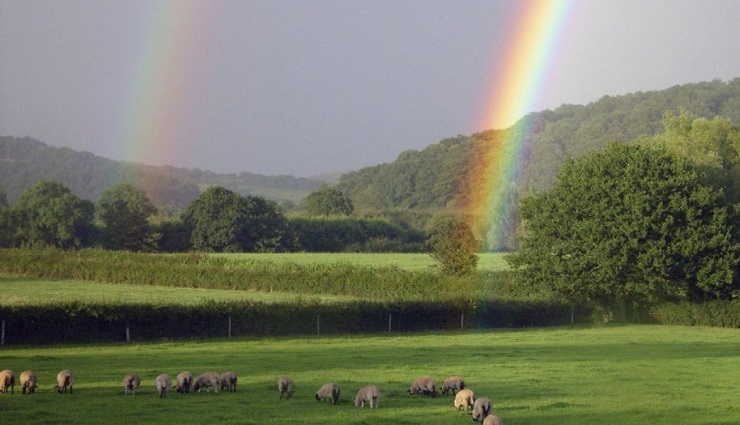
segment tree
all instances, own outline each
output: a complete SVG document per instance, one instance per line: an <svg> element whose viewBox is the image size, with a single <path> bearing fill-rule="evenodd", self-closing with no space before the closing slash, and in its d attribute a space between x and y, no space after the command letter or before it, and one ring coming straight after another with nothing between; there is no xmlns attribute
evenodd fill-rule
<svg viewBox="0 0 740 425"><path fill-rule="evenodd" d="M309 194L306 199L306 207L310 215L350 215L354 209L353 204L350 198L345 196L343 192L327 185L322 185L319 189Z"/></svg>
<svg viewBox="0 0 740 425"><path fill-rule="evenodd" d="M570 298L607 307L629 303L649 304L665 300L723 298L740 294L733 278L740 250L737 241L733 241L728 209L723 202L722 193L700 183L699 175L687 161L660 149L634 145L610 145L601 153L594 152L577 160L567 160L553 189L524 199L520 205L525 228L519 251L508 258L519 278L528 283L548 287Z"/></svg>
<svg viewBox="0 0 740 425"><path fill-rule="evenodd" d="M440 263L443 272L455 275L466 275L473 271L477 265L478 257L475 253L479 243L475 238L471 228L463 221L456 218L445 217L437 219L431 224L427 239L427 243L432 257Z"/></svg>
<svg viewBox="0 0 740 425"><path fill-rule="evenodd" d="M259 197L243 197L234 192L221 187L210 187L189 205L183 216L183 221L190 230L192 247L197 250L223 252L266 251L277 249L287 222L274 203Z"/></svg>
<svg viewBox="0 0 740 425"><path fill-rule="evenodd" d="M151 238L152 230L147 219L158 211L144 192L129 184L117 184L103 192L96 203L96 215L102 227L101 232L101 239L104 247L108 249L119 249L135 251L154 250L154 242Z"/></svg>
<svg viewBox="0 0 740 425"><path fill-rule="evenodd" d="M12 209L18 224L17 238L19 242L40 243L62 248L80 248L88 246L94 241L94 228L93 223L94 205L90 201L81 199L60 183L47 181L42 181L22 193L18 201Z"/></svg>

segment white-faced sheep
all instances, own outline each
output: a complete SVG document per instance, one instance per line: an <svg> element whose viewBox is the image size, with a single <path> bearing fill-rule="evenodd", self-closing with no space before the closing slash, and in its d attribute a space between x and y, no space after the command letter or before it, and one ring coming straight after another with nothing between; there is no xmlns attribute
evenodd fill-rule
<svg viewBox="0 0 740 425"><path fill-rule="evenodd" d="M160 398L166 397L168 391L171 385L171 381L170 377L166 374L161 374L156 377L155 382L155 387L157 391Z"/></svg>
<svg viewBox="0 0 740 425"><path fill-rule="evenodd" d="M490 399L486 397L481 397L475 401L474 406L473 404L472 419L475 421L483 421L490 413L492 409L492 403Z"/></svg>
<svg viewBox="0 0 740 425"><path fill-rule="evenodd" d="M4 370L0 372L0 392L5 393L7 392L8 388L10 388L12 394L14 394L15 377L13 372L10 370Z"/></svg>
<svg viewBox="0 0 740 425"><path fill-rule="evenodd" d="M326 383L317 391L315 397L317 401L330 400L332 404L336 404L339 398L340 394L340 386L335 383Z"/></svg>
<svg viewBox="0 0 740 425"><path fill-rule="evenodd" d="M189 393L191 386L193 382L193 375L187 371L183 371L176 376L176 382L175 387L176 391L183 394L185 393Z"/></svg>
<svg viewBox="0 0 740 425"><path fill-rule="evenodd" d="M234 372L225 372L220 375L219 379L221 391L225 390L231 392L235 392L237 383L237 377Z"/></svg>
<svg viewBox="0 0 740 425"><path fill-rule="evenodd" d="M62 394L68 390L71 395L73 391L74 378L70 370L61 370L57 375L57 385L54 386L58 393Z"/></svg>
<svg viewBox="0 0 740 425"><path fill-rule="evenodd" d="M467 411L468 408L473 408L475 401L475 397L473 391L468 389L464 389L459 391L456 395L454 402L454 406L458 411L462 409Z"/></svg>
<svg viewBox="0 0 740 425"><path fill-rule="evenodd" d="M448 378L444 380L441 392L446 395L449 391L453 391L453 395L456 394L456 391L459 391L465 388L465 383L463 378L458 376L454 376Z"/></svg>
<svg viewBox="0 0 740 425"><path fill-rule="evenodd" d="M361 388L358 392L355 399L355 407L364 407L366 401L368 403L370 408L377 408L379 403L380 393L379 388L375 385L369 385Z"/></svg>
<svg viewBox="0 0 740 425"><path fill-rule="evenodd" d="M427 395L432 397L436 397L436 384L434 379L430 377L420 377L414 380L408 391L411 395L418 394L422 394Z"/></svg>
<svg viewBox="0 0 740 425"><path fill-rule="evenodd" d="M27 391L29 394L33 394L38 386L37 385L37 377L35 373L30 370L26 370L21 373L20 378L20 384L22 388L22 392L24 395Z"/></svg>
<svg viewBox="0 0 740 425"><path fill-rule="evenodd" d="M124 375L123 382L124 394L128 395L129 394L134 394L135 390L139 387L141 382L140 377L136 374L132 373L128 373Z"/></svg>
<svg viewBox="0 0 740 425"><path fill-rule="evenodd" d="M278 379L278 388L280 395L281 400L285 396L286 399L288 399L292 396L294 389L294 385L292 379L286 376L284 376Z"/></svg>
<svg viewBox="0 0 740 425"><path fill-rule="evenodd" d="M209 371L198 376L193 382L191 386L191 391L198 393L202 388L206 388L209 392L209 387L213 387L216 395L219 391L219 380L220 376L217 372L213 371Z"/></svg>
<svg viewBox="0 0 740 425"><path fill-rule="evenodd" d="M483 422L483 425L503 425L503 421L502 420L499 416L493 415L488 415Z"/></svg>

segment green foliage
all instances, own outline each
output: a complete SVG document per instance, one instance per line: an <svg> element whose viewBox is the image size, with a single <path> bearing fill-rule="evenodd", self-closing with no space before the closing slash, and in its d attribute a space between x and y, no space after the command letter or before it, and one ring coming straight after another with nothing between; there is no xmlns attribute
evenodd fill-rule
<svg viewBox="0 0 740 425"><path fill-rule="evenodd" d="M449 274L461 276L468 274L475 270L478 259L476 252L479 245L470 227L463 220L447 217L442 217L433 222L428 233L427 242L431 256L440 263L442 271Z"/></svg>
<svg viewBox="0 0 740 425"><path fill-rule="evenodd" d="M183 216L183 221L190 230L192 247L197 250L219 252L247 252L272 250L278 248L285 228L285 218L278 210L276 204L259 197L243 197L222 187L210 187L189 205Z"/></svg>
<svg viewBox="0 0 740 425"><path fill-rule="evenodd" d="M294 218L288 219L288 233L293 240L292 250L311 252L344 252L353 251L376 252L392 251L401 252L420 252L423 248L423 234L383 219L373 219L354 217L335 217Z"/></svg>
<svg viewBox="0 0 740 425"><path fill-rule="evenodd" d="M692 300L732 296L738 292L737 282L733 283L733 276L738 264L738 242L733 239L729 214L720 193L701 184L698 175L686 161L660 150L638 146L611 145L601 153L593 153L583 158L567 162L556 185L551 191L529 197L522 202L521 211L526 223L520 251L512 255L511 261L522 281L535 285L549 286L570 298L597 303L606 306L632 302L651 303L674 299Z"/></svg>
<svg viewBox="0 0 740 425"><path fill-rule="evenodd" d="M322 187L308 195L305 201L307 211L311 215L325 216L336 215L348 215L352 214L354 207L350 198L344 195L342 191L324 184Z"/></svg>
<svg viewBox="0 0 740 425"><path fill-rule="evenodd" d="M150 246L152 231L148 221L149 217L158 211L143 191L129 184L118 184L108 189L102 193L96 204L96 215L102 226L101 237L103 246L108 249L119 249L137 251L151 251L156 247Z"/></svg>
<svg viewBox="0 0 740 425"><path fill-rule="evenodd" d="M655 309L654 313L660 322L664 324L690 326L702 326L740 328L740 301L736 300L713 300L700 303L680 302L682 303L668 303L662 304Z"/></svg>
<svg viewBox="0 0 740 425"><path fill-rule="evenodd" d="M94 240L94 232L93 221L94 205L89 201L80 199L59 182L42 182L23 192L19 200L12 208L13 220L17 220L18 230L15 236L19 242L31 244L44 244L61 248L80 248L91 245Z"/></svg>

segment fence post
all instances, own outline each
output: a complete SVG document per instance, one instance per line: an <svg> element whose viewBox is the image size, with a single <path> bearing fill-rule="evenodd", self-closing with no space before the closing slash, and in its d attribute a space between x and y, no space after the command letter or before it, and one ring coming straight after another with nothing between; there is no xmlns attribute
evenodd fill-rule
<svg viewBox="0 0 740 425"><path fill-rule="evenodd" d="M574 305L572 305L571 308L571 325L575 324L574 323Z"/></svg>
<svg viewBox="0 0 740 425"><path fill-rule="evenodd" d="M1 330L0 335L0 345L3 346L4 346L5 334L5 320L2 320Z"/></svg>
<svg viewBox="0 0 740 425"><path fill-rule="evenodd" d="M316 322L317 336L320 335L320 316L321 315L317 314Z"/></svg>
<svg viewBox="0 0 740 425"><path fill-rule="evenodd" d="M129 343L130 343L131 339L130 338L130 331L129 324L130 323L126 322L126 327L125 331L126 337L126 342Z"/></svg>
<svg viewBox="0 0 740 425"><path fill-rule="evenodd" d="M232 320L231 316L228 316L228 338L231 338L232 336Z"/></svg>
<svg viewBox="0 0 740 425"><path fill-rule="evenodd" d="M461 310L461 317L460 319L461 329L464 329L464 310Z"/></svg>
<svg viewBox="0 0 740 425"><path fill-rule="evenodd" d="M392 330L392 312L389 312L388 323L388 332L390 333Z"/></svg>

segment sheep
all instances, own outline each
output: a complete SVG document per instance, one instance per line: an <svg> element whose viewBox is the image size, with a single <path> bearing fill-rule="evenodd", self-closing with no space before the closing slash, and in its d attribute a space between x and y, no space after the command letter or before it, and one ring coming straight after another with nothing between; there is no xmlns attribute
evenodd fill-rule
<svg viewBox="0 0 740 425"><path fill-rule="evenodd" d="M170 377L166 374L160 374L155 380L155 387L157 391L160 398L166 397L167 392L171 385L171 381Z"/></svg>
<svg viewBox="0 0 740 425"><path fill-rule="evenodd" d="M20 378L20 384L22 388L22 393L25 394L27 390L29 394L33 394L38 386L37 385L37 377L35 373L30 370L26 370L21 373Z"/></svg>
<svg viewBox="0 0 740 425"><path fill-rule="evenodd" d="M176 380L176 384L173 388L178 392L183 394L185 393L189 393L191 386L193 382L193 377L191 373L187 371L183 371L177 375Z"/></svg>
<svg viewBox="0 0 740 425"><path fill-rule="evenodd" d="M427 395L432 397L436 397L436 384L434 379L430 377L420 377L414 380L408 391L411 394L422 394Z"/></svg>
<svg viewBox="0 0 740 425"><path fill-rule="evenodd" d="M123 379L124 394L134 394L135 390L139 387L141 382L140 378L137 374L131 373L126 373Z"/></svg>
<svg viewBox="0 0 740 425"><path fill-rule="evenodd" d="M292 379L286 376L284 376L278 379L278 388L280 395L281 400L284 395L287 400L292 396L293 392L293 387L294 385Z"/></svg>
<svg viewBox="0 0 740 425"><path fill-rule="evenodd" d="M462 408L467 411L468 407L473 408L475 400L474 392L468 389L464 389L459 391L456 395L454 402L454 406L458 411Z"/></svg>
<svg viewBox="0 0 740 425"><path fill-rule="evenodd" d="M315 397L317 401L321 401L329 399L333 405L337 403L340 395L340 386L335 383L326 383L317 391Z"/></svg>
<svg viewBox="0 0 740 425"><path fill-rule="evenodd" d="M481 397L475 401L472 412L472 417L473 421L484 421L485 417L489 415L492 409L492 404L490 399L486 397Z"/></svg>
<svg viewBox="0 0 740 425"><path fill-rule="evenodd" d="M70 370L61 370L57 375L57 385L54 386L58 393L62 394L68 390L71 395L73 391L74 378Z"/></svg>
<svg viewBox="0 0 740 425"><path fill-rule="evenodd" d="M454 376L448 378L444 380L443 386L441 392L446 395L451 390L455 396L457 390L459 391L465 388L465 383L463 378L458 376Z"/></svg>
<svg viewBox="0 0 740 425"><path fill-rule="evenodd" d="M368 402L370 408L377 408L379 403L380 393L379 388L375 385L369 385L360 389L357 394L355 400L355 407L364 407L365 402Z"/></svg>
<svg viewBox="0 0 740 425"><path fill-rule="evenodd" d="M483 425L503 425L502 419L498 416L494 415L488 415L483 422Z"/></svg>
<svg viewBox="0 0 740 425"><path fill-rule="evenodd" d="M219 389L219 379L220 377L218 373L214 371L210 371L202 374L197 377L193 382L191 386L191 391L198 393L202 388L206 388L209 392L208 387L214 387L214 393L218 395Z"/></svg>
<svg viewBox="0 0 740 425"><path fill-rule="evenodd" d="M14 394L15 377L13 372L10 370L4 370L0 372L0 392L6 393L9 386L11 390L11 394Z"/></svg>
<svg viewBox="0 0 740 425"><path fill-rule="evenodd" d="M220 375L219 379L220 383L220 387L222 391L225 389L230 392L235 392L237 383L237 376L232 372L225 372Z"/></svg>

